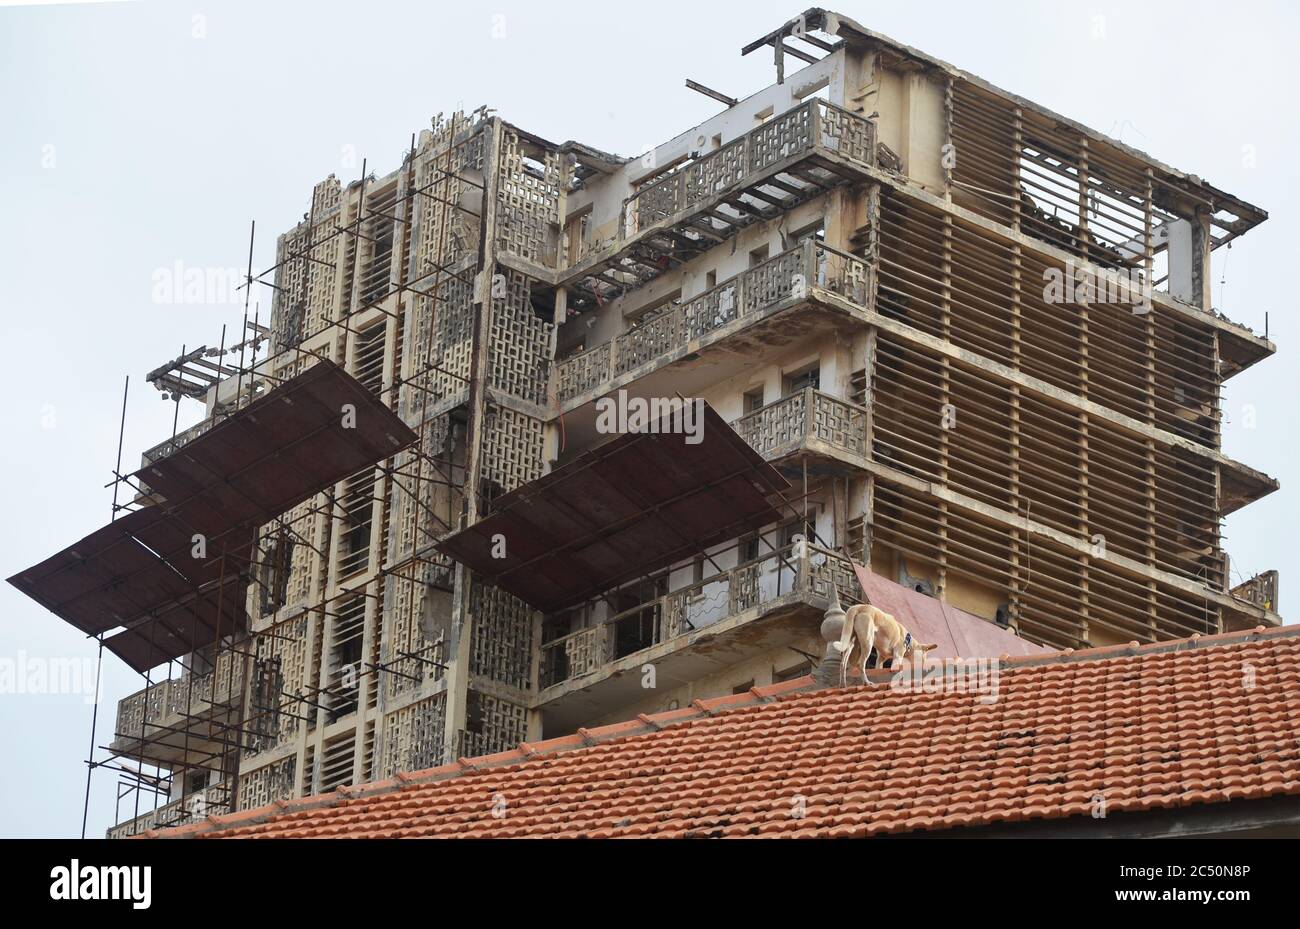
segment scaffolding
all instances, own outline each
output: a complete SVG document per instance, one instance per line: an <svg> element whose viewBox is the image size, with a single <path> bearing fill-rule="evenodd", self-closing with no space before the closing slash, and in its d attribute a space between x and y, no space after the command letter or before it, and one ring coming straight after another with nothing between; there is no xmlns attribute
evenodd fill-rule
<svg viewBox="0 0 1300 929"><path fill-rule="evenodd" d="M433 547L450 532L489 511L495 498L542 474L545 411L556 309L552 284L514 268L555 264L564 192L575 165L556 148L480 110L434 118L432 129L414 138L400 169L381 179L367 172L345 189L333 176L315 187L305 220L279 240L275 264L254 272L256 225L250 231L243 338L236 346L194 349L150 373L148 380L169 399L208 398L210 418L144 454L145 464L158 464L324 363L341 365L410 427L414 440L262 524L246 554L220 556L247 586L248 628L216 635L159 679L146 669L144 690L128 700L105 760L89 759L89 768L108 767L119 775L118 802L133 812L116 836L311 791L320 791L521 742L527 733L526 693L535 616L523 603L476 581ZM468 672L454 690L444 680L456 647L471 654L474 674L496 682L473 690ZM114 514L137 511L150 491L118 467L112 482L136 494ZM254 291L262 286L272 291L271 325L264 325ZM470 619L476 615L495 641L490 650Z"/></svg>
<svg viewBox="0 0 1300 929"><path fill-rule="evenodd" d="M172 399L211 397L211 416L190 434L178 435L144 455L147 464L183 451L186 444L322 362L346 364L360 384L411 425L414 441L263 525L247 557L221 556L249 587L250 628L221 632L182 661L169 663L161 681L145 670L138 729L118 727L113 744L97 746L109 760L88 760L89 770L107 766L119 774L118 804L132 804L131 829L169 825L287 795L304 781L302 771L287 777L279 760L268 765L279 778L240 772L240 757L278 744L299 724L332 723L377 700L378 677L421 683L439 680L447 667L442 639L426 641L420 615L425 590L452 587L451 566L431 545L464 518L462 500L480 495L481 476L470 472L464 449L453 450L452 427L475 421L484 429L485 381L473 371L485 332L466 325L469 316L487 319L473 292L474 278L493 250L483 231L497 184L489 162L511 130L482 111L440 119L412 145L401 169L380 182L367 172L345 191L332 177L316 188L306 220L280 240L274 265L254 273L255 224L250 232L244 339L231 348L195 349L150 373L148 380ZM332 740L308 763L318 769L306 781L320 790L352 782L353 771L340 769L336 749L341 740ZM150 491L119 469L112 484L134 491L135 500L114 506L114 516L139 510ZM394 603L384 616L405 640L381 656L375 626L387 599ZM252 292L260 286L273 291L275 329L263 325ZM141 802L172 796L165 815L141 818ZM309 679L314 663L305 652L330 650L321 679ZM193 787L188 774L218 771L218 783ZM440 759L444 733L422 733L440 748L427 754ZM373 732L353 739L373 751Z"/></svg>

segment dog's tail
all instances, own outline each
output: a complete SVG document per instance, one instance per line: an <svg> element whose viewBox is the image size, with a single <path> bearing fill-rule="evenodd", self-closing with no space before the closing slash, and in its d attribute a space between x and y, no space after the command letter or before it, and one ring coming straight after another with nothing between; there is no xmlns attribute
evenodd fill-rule
<svg viewBox="0 0 1300 929"><path fill-rule="evenodd" d="M846 610L840 639L836 646L841 655L846 655L850 647L854 632L854 621L857 614L864 606L860 604L855 604Z"/></svg>
<svg viewBox="0 0 1300 929"><path fill-rule="evenodd" d="M841 638L835 645L840 654L840 678L841 686L847 686L847 675L855 633L855 620L858 612L863 608L859 605L853 605L846 611L843 623Z"/></svg>

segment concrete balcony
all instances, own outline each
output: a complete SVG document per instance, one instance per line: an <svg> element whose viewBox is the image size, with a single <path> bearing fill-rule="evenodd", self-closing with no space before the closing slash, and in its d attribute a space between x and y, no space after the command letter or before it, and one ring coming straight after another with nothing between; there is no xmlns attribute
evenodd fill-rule
<svg viewBox="0 0 1300 929"><path fill-rule="evenodd" d="M205 434L216 424L217 420L210 417L192 427L176 434L175 436L143 452L142 457L142 467L171 454L201 435Z"/></svg>
<svg viewBox="0 0 1300 929"><path fill-rule="evenodd" d="M671 396L678 392L687 394L739 372L755 358L777 346L792 344L814 333L846 322L844 302L861 307L864 318L874 274L867 262L810 238L689 300L673 306L610 341L556 364L556 391L562 411L567 414L615 388L626 387L634 394Z"/></svg>
<svg viewBox="0 0 1300 929"><path fill-rule="evenodd" d="M572 286L580 296L593 280L622 289L644 283L735 235L749 224L773 218L839 184L865 178L875 162L876 130L874 122L816 98L788 110L720 148L665 173L639 188L624 203L619 240L559 273L557 283Z"/></svg>
<svg viewBox="0 0 1300 929"><path fill-rule="evenodd" d="M779 469L799 474L806 463L809 475L827 476L847 473L863 466L867 459L867 432L868 412L865 408L813 388L805 388L740 418L732 424L737 433L756 451Z"/></svg>
<svg viewBox="0 0 1300 929"><path fill-rule="evenodd" d="M202 820L209 816L230 812L230 789L227 783L223 782L208 787L202 791L168 803L109 828L106 833L107 839L118 839L140 834L150 829L159 829L184 825Z"/></svg>
<svg viewBox="0 0 1300 929"><path fill-rule="evenodd" d="M216 667L207 673L160 681L119 701L114 738L109 747L113 753L166 767L187 765L210 766L223 752L232 738L238 707L243 691L243 657L225 650L219 657Z"/></svg>
<svg viewBox="0 0 1300 929"><path fill-rule="evenodd" d="M1236 631L1260 625L1275 626L1281 625L1278 600L1279 572L1273 569L1254 576L1230 589L1231 603L1224 606L1222 625L1223 631ZM1225 557L1224 577L1231 575Z"/></svg>
<svg viewBox="0 0 1300 929"><path fill-rule="evenodd" d="M656 667L656 690L665 691L778 647L817 637L832 585L838 586L842 604L859 600L852 564L840 555L809 544L773 549L696 583L607 618L597 624L541 645L540 688L535 705L542 709L546 733L565 733L598 717L617 715L619 708L645 699L641 669L648 663Z"/></svg>

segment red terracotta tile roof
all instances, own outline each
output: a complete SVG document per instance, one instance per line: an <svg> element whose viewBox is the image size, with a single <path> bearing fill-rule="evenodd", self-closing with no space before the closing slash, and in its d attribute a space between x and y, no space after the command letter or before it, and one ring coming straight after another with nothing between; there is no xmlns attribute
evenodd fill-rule
<svg viewBox="0 0 1300 929"><path fill-rule="evenodd" d="M867 686L819 690L809 677L634 720L332 793L290 801L147 835L217 837L382 837L855 836L1090 815L1095 796L1104 796L1108 813L1218 803L1239 799L1300 794L1300 626L1164 642L1001 659L996 701L967 692L904 691L887 683L888 672L870 672Z"/></svg>

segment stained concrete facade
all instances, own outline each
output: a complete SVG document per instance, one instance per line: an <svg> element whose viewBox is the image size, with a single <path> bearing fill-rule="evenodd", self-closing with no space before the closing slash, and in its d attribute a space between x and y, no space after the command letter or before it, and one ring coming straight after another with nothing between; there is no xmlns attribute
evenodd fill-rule
<svg viewBox="0 0 1300 929"><path fill-rule="evenodd" d="M391 175L317 184L303 222L280 237L270 354L249 377L211 390L208 413L219 416L256 383L262 391L324 358L346 366L420 433L418 446L319 495L264 529L249 601L250 637L213 647L225 708L240 701L239 724L207 722L206 738L238 737L219 765L146 747L124 735L178 723L158 685L121 703L119 746L174 769L173 802L112 834L363 782L803 674L824 648L817 630L831 590L858 599L850 561L1057 649L1278 624L1275 581L1229 590L1219 519L1277 487L1273 480L1222 454L1218 389L1226 378L1272 353L1271 343L1217 314L1210 300L1208 253L1266 218L1262 211L1173 168L834 14L812 9L749 47L776 60L778 80L641 156L620 158L579 143L554 144L483 111L435 121ZM784 520L556 615L543 615L436 552L438 540L492 512L492 500L599 444L597 400L702 396L793 483ZM184 675L165 692L192 692L201 675Z"/></svg>

